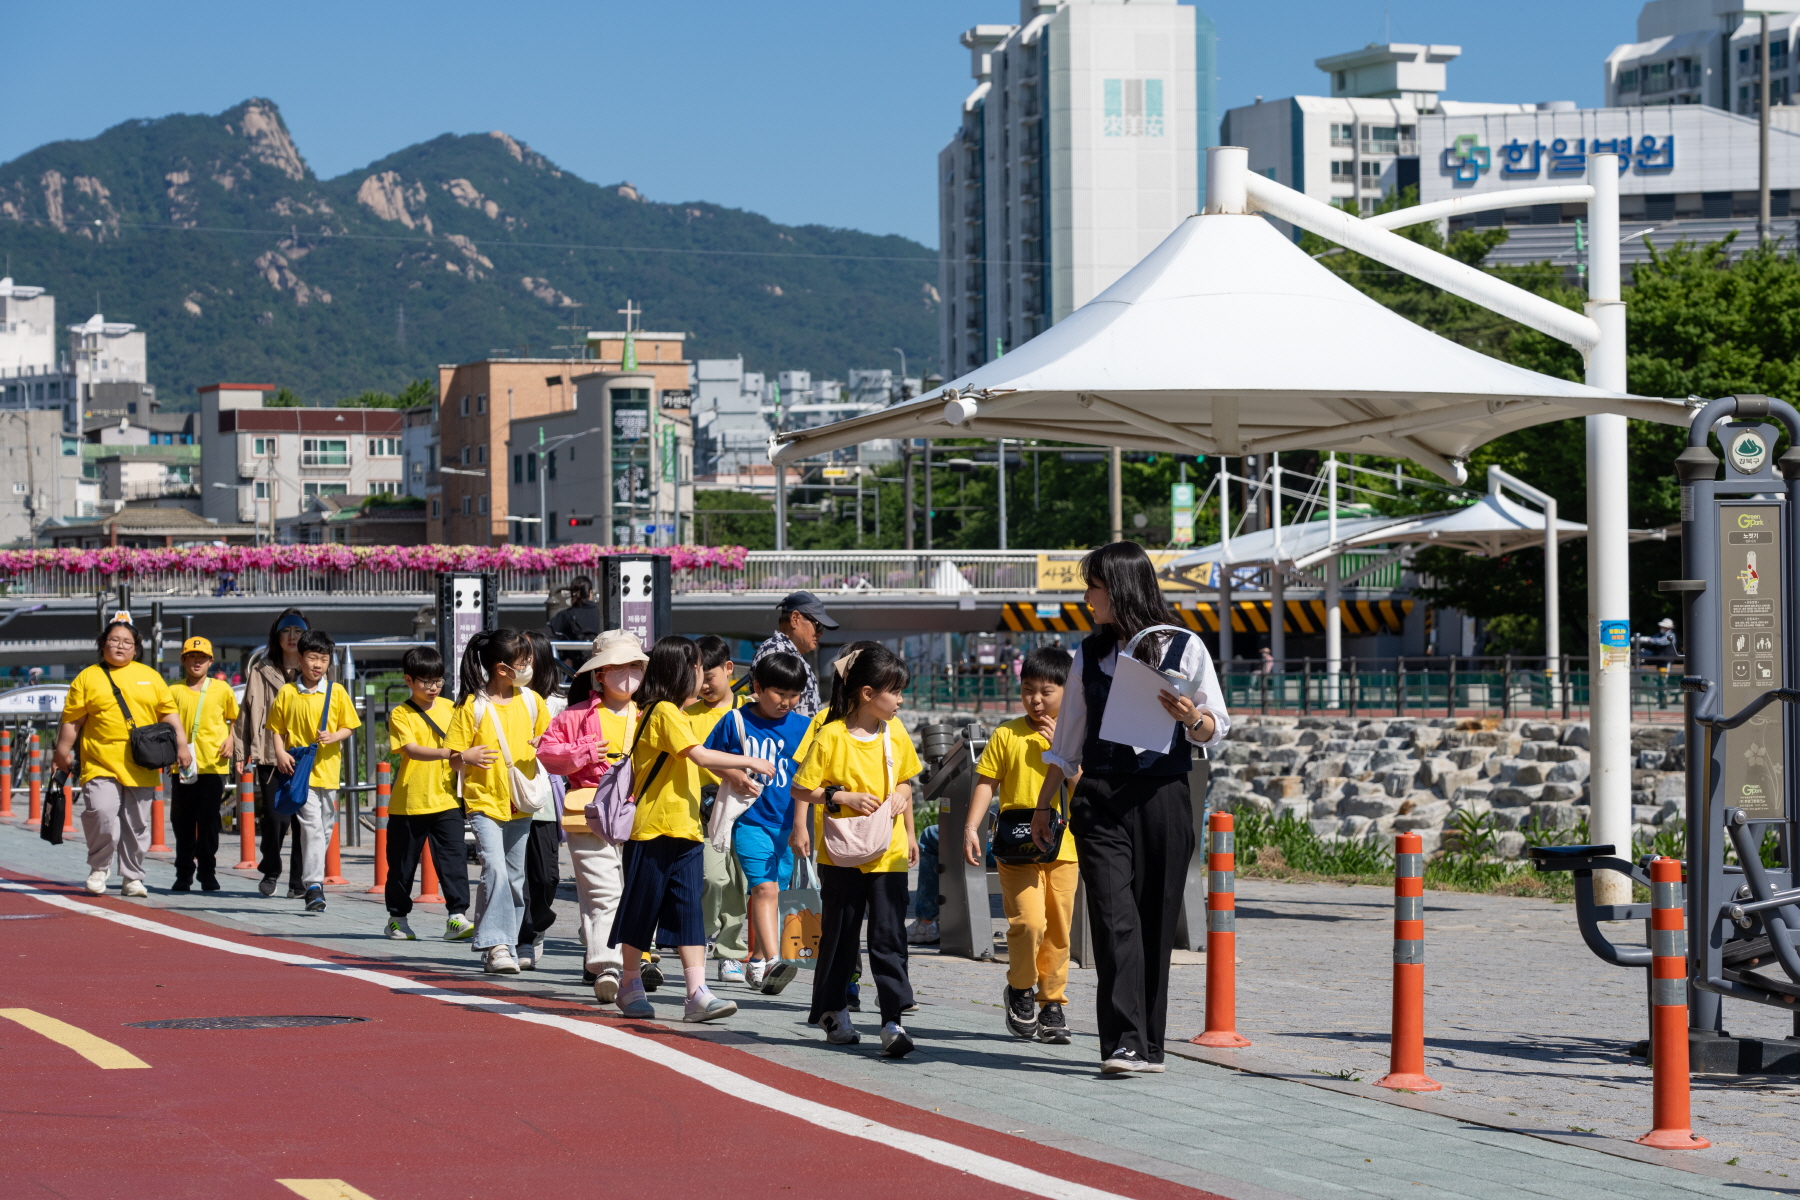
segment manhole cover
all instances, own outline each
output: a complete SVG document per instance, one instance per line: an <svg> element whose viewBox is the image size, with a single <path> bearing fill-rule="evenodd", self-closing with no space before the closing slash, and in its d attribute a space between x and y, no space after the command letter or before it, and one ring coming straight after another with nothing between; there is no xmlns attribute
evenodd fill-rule
<svg viewBox="0 0 1800 1200"><path fill-rule="evenodd" d="M322 1026L366 1021L366 1018L345 1016L301 1015L272 1015L228 1017L174 1019L128 1023L128 1027L152 1029L177 1029L222 1030Z"/></svg>

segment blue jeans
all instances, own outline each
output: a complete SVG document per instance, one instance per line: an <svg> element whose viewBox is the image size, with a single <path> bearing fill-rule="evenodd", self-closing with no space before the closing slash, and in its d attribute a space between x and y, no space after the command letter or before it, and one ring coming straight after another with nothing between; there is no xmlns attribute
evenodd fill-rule
<svg viewBox="0 0 1800 1200"><path fill-rule="evenodd" d="M470 819L482 857L483 908L473 942L474 950L485 950L495 946L514 946L525 909L525 859L531 820L527 815L504 823L477 812Z"/></svg>
<svg viewBox="0 0 1800 1200"><path fill-rule="evenodd" d="M919 836L918 878L913 907L914 916L920 920L937 921L939 913L939 826L934 823L927 826Z"/></svg>

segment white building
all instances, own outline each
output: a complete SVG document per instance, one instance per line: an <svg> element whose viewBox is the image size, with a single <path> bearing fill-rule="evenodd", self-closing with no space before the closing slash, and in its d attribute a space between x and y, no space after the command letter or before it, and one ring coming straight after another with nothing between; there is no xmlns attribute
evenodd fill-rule
<svg viewBox="0 0 1800 1200"><path fill-rule="evenodd" d="M69 326L71 357L83 419L131 416L152 410L155 393L148 383L146 335L131 323L109 322L97 312L84 323Z"/></svg>
<svg viewBox="0 0 1800 1200"><path fill-rule="evenodd" d="M0 545L29 544L44 527L88 515L82 512L81 499L82 460L79 439L62 431L63 416L54 407L0 410Z"/></svg>
<svg viewBox="0 0 1800 1200"><path fill-rule="evenodd" d="M51 409L63 412L63 433L78 433L75 378L68 359L56 351L55 299L44 288L16 284L11 277L0 278L0 407L9 410Z"/></svg>
<svg viewBox="0 0 1800 1200"><path fill-rule="evenodd" d="M201 399L198 433L202 448L202 515L214 521L252 523L269 530L281 519L298 516L313 497L404 493L405 489L404 413L390 409L263 408L265 399L275 393L274 385L221 383L198 388Z"/></svg>
<svg viewBox="0 0 1800 1200"><path fill-rule="evenodd" d="M1196 43L1202 32L1210 40L1211 22L1197 22L1197 9L1173 0L1021 0L1020 25L977 25L961 35L977 85L962 102L958 133L939 154L940 264L940 347L945 378L953 378L1027 341L1098 294L1149 253L1179 222L1198 210L1201 133L1197 114Z"/></svg>
<svg viewBox="0 0 1800 1200"><path fill-rule="evenodd" d="M437 508L441 509L440 440L437 403L429 403L403 410L404 421L402 453L403 459L403 491L407 494L438 502ZM441 517L441 511L431 515Z"/></svg>
<svg viewBox="0 0 1800 1200"><path fill-rule="evenodd" d="M1639 13L1635 42L1616 46L1604 63L1603 93L1606 107L1706 106L1754 117L1760 106L1760 47L1762 14L1769 13L1771 106L1788 105L1800 90L1793 47L1800 22L1800 0L1766 0L1748 4L1740 0L1650 0Z"/></svg>

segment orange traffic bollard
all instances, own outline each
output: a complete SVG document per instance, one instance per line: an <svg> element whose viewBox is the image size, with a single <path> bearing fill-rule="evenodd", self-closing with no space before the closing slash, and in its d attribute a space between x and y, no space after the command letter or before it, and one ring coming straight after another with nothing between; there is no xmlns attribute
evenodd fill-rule
<svg viewBox="0 0 1800 1200"><path fill-rule="evenodd" d="M1419 1092L1440 1091L1442 1085L1425 1074L1423 1024L1424 991L1423 938L1423 840L1417 832L1407 832L1396 836L1394 955L1390 1071L1375 1086Z"/></svg>
<svg viewBox="0 0 1800 1200"><path fill-rule="evenodd" d="M384 892L389 870L387 862L389 807L391 792L391 764L385 761L377 763L374 851L374 883L365 893L371 894Z"/></svg>
<svg viewBox="0 0 1800 1200"><path fill-rule="evenodd" d="M1194 1044L1222 1048L1244 1047L1253 1044L1235 1030L1235 847L1234 816L1215 812L1209 818L1205 1031L1191 1040Z"/></svg>
<svg viewBox="0 0 1800 1200"><path fill-rule="evenodd" d="M342 874L339 842L340 836L339 823L334 821L331 831L326 852L323 883L329 885L341 885L349 882Z"/></svg>
<svg viewBox="0 0 1800 1200"><path fill-rule="evenodd" d="M422 846L421 867L422 874L421 885L421 892L416 902L422 904L444 904L445 900L439 892L439 882L429 842Z"/></svg>
<svg viewBox="0 0 1800 1200"><path fill-rule="evenodd" d="M1692 1132L1690 1102L1689 1018L1686 994L1687 956L1683 887L1680 861L1660 856L1650 863L1652 885L1651 951L1653 1108L1654 1129L1636 1141L1661 1149L1697 1149L1710 1147L1710 1142Z"/></svg>
<svg viewBox="0 0 1800 1200"><path fill-rule="evenodd" d="M0 818L10 818L14 816L12 805L13 772L12 767L12 734L10 728L0 728Z"/></svg>
<svg viewBox="0 0 1800 1200"><path fill-rule="evenodd" d="M249 870L256 868L255 840L254 783L254 771L247 770L241 773L239 784L239 802L237 822L240 841L240 861L234 869Z"/></svg>
<svg viewBox="0 0 1800 1200"><path fill-rule="evenodd" d="M156 793L151 802L150 821L151 844L148 848L149 852L167 852L171 849L165 842L165 822L166 806L165 797L172 789L172 777L166 772L160 775Z"/></svg>
<svg viewBox="0 0 1800 1200"><path fill-rule="evenodd" d="M27 826L32 827L40 827L42 822L42 754L39 736L35 730L28 737L28 815Z"/></svg>

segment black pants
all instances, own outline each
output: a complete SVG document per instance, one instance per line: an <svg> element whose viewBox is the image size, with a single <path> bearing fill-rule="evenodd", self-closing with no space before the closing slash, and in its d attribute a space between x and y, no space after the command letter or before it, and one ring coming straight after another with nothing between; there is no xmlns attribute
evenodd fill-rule
<svg viewBox="0 0 1800 1200"><path fill-rule="evenodd" d="M412 891L415 873L419 867L424 847L429 839L433 861L448 914L464 913L470 906L463 814L454 807L437 814L389 816L386 853L388 870L384 896L386 909L393 916L406 917L413 908Z"/></svg>
<svg viewBox="0 0 1800 1200"><path fill-rule="evenodd" d="M228 776L221 774L199 774L190 784L173 775L171 818L175 841L175 868L178 883L190 883L197 876L204 885L216 882L216 859L221 828L220 811Z"/></svg>
<svg viewBox="0 0 1800 1200"><path fill-rule="evenodd" d="M1072 800L1070 820L1087 899L1097 983L1096 1010L1103 1059L1117 1049L1131 1049L1151 1062L1163 1062L1170 961L1194 839L1188 776L1084 775Z"/></svg>
<svg viewBox="0 0 1800 1200"><path fill-rule="evenodd" d="M525 863L526 904L518 938L518 945L529 945L555 923L556 915L553 906L560 880L559 869L560 826L558 822L534 820L527 838Z"/></svg>
<svg viewBox="0 0 1800 1200"><path fill-rule="evenodd" d="M291 816L279 817L273 815L273 803L283 778L274 764L268 764L255 767L255 806L261 852L258 867L260 874L268 878L278 878L281 873L281 852L285 836L292 824L294 835L291 844L289 863L290 888L301 888L303 848L301 831Z"/></svg>
<svg viewBox="0 0 1800 1200"><path fill-rule="evenodd" d="M914 1002L907 966L908 958L905 923L909 899L908 878L906 871L864 873L855 867L819 866L822 908L820 944L809 1021L844 1008L847 988L859 959L859 942L865 915L868 923L868 957L876 985L882 1023L901 1021L902 1011Z"/></svg>

